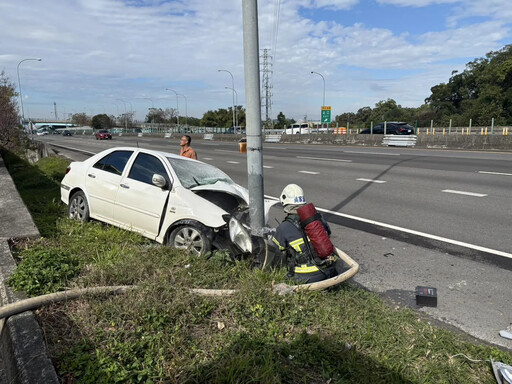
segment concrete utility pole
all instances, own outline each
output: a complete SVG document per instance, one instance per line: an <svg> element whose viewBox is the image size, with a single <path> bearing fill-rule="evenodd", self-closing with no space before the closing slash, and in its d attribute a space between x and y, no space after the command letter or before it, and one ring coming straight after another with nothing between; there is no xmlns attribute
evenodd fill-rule
<svg viewBox="0 0 512 384"><path fill-rule="evenodd" d="M259 68L258 16L257 7L257 0L242 0L243 16L244 69L245 75L246 107L247 161L248 175L249 207L250 221L253 234L257 235L261 233L264 226L264 190L263 167L263 156L261 122L261 110Z"/></svg>
<svg viewBox="0 0 512 384"><path fill-rule="evenodd" d="M57 122L58 118L57 111L56 103L54 100L54 109L55 119Z"/></svg>

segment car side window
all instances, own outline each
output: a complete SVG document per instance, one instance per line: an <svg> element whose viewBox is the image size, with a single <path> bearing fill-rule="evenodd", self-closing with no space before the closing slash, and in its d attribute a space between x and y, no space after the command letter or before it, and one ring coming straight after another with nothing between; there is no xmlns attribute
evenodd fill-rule
<svg viewBox="0 0 512 384"><path fill-rule="evenodd" d="M133 153L132 151L114 151L101 159L92 166L95 168L100 169L114 174L121 175L129 159Z"/></svg>
<svg viewBox="0 0 512 384"><path fill-rule="evenodd" d="M153 174L158 174L164 177L169 184L169 179L166 170L161 161L157 158L151 155L144 153L140 153L137 157L133 164L129 174L128 178L136 180L144 183L153 185L152 180Z"/></svg>

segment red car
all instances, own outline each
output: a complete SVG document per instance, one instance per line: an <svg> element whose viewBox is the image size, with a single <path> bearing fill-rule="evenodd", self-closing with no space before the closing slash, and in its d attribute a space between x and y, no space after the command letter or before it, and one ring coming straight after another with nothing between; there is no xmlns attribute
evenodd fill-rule
<svg viewBox="0 0 512 384"><path fill-rule="evenodd" d="M107 130L100 130L95 134L96 140L103 139L112 139L112 137L111 133Z"/></svg>

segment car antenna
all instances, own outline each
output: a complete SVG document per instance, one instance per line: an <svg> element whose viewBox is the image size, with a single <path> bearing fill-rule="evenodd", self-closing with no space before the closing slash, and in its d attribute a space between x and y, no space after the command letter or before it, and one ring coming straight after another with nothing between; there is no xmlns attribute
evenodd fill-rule
<svg viewBox="0 0 512 384"><path fill-rule="evenodd" d="M137 148L139 148L139 144L137 139L136 144L137 142Z"/></svg>

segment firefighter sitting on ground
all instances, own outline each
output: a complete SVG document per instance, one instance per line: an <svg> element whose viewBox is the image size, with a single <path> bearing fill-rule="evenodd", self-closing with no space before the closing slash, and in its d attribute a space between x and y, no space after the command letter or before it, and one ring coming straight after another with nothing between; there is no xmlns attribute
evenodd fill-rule
<svg viewBox="0 0 512 384"><path fill-rule="evenodd" d="M334 255L321 260L318 256L301 224L297 209L307 204L302 188L295 184L289 184L282 191L280 198L286 216L282 223L278 226L272 240L285 255L288 272L287 276L298 282L307 283L312 283L324 280L333 277L337 275L337 269L341 266L336 264L342 264L340 260ZM327 222L319 215L320 220L328 236L332 233Z"/></svg>

